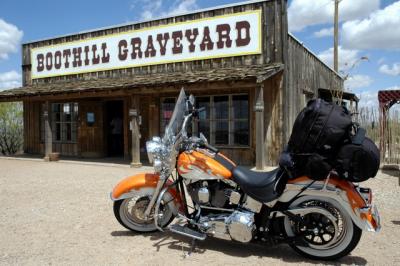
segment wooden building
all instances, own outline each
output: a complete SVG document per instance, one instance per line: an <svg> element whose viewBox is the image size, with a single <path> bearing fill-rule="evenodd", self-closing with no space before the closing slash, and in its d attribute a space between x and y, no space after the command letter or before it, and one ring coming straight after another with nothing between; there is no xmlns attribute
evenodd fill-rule
<svg viewBox="0 0 400 266"><path fill-rule="evenodd" d="M182 87L196 96L198 105L207 107L207 118L193 124L193 133L204 132L211 144L216 146L238 163L262 166L276 164L280 151L288 139L294 119L307 100L318 96L318 88L343 90L343 79L287 32L287 0L263 0L232 4L153 20L121 25L26 43L22 47L23 87L11 90L0 92L0 101L24 101L24 149L26 153L42 154L59 153L64 156L91 157L123 156L131 159L134 166L145 160L145 142L153 136L162 134L173 109L175 99Z"/></svg>

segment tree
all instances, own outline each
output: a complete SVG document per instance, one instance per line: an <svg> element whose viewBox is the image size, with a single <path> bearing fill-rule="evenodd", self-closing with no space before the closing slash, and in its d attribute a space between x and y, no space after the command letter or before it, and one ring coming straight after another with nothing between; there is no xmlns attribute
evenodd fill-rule
<svg viewBox="0 0 400 266"><path fill-rule="evenodd" d="M23 107L21 103L0 103L0 154L7 155L11 155L16 153L22 150L23 140Z"/></svg>

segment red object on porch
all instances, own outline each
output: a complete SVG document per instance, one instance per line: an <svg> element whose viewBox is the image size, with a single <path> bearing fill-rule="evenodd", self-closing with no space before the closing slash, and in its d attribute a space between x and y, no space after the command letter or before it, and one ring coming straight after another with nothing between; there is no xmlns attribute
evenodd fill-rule
<svg viewBox="0 0 400 266"><path fill-rule="evenodd" d="M391 105L387 108L389 108L400 100L400 90L387 90L385 91L379 91L378 94L378 98L380 106L385 105Z"/></svg>

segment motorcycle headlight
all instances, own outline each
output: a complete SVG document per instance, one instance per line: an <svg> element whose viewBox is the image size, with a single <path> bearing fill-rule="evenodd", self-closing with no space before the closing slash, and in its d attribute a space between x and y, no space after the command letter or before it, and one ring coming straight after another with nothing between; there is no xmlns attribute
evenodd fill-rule
<svg viewBox="0 0 400 266"><path fill-rule="evenodd" d="M151 140L153 141L147 141L146 144L146 148L150 164L151 163L153 163L155 155L161 151L161 143L157 141Z"/></svg>
<svg viewBox="0 0 400 266"><path fill-rule="evenodd" d="M155 172L161 172L162 168L162 164L161 160L157 159L155 159L153 164Z"/></svg>

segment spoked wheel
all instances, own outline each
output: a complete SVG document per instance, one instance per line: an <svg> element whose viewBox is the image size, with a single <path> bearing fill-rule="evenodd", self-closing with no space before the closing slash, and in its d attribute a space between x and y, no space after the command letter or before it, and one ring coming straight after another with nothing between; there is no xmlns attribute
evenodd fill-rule
<svg viewBox="0 0 400 266"><path fill-rule="evenodd" d="M157 229L154 223L154 209L151 213L147 219L145 216L145 211L150 201L154 191L153 189L146 189L138 192L134 197L126 199L121 200L114 202L114 214L119 223L128 229L133 231L140 232L153 232L157 230ZM161 227L167 226L174 218L171 210L168 205L164 205L162 201L159 210L159 217L158 222Z"/></svg>
<svg viewBox="0 0 400 266"><path fill-rule="evenodd" d="M339 235L344 235L339 232L343 229L339 228L338 224L328 218L324 215L319 213L311 213L307 214L303 217L304 221L301 226L298 222L295 226L296 229L295 232L304 236L304 240L311 245L320 248L329 246L331 242L335 241Z"/></svg>
<svg viewBox="0 0 400 266"><path fill-rule="evenodd" d="M361 237L362 231L353 222L350 216L342 206L334 200L327 198L323 198L306 196L295 201L291 206L302 207L300 208L315 207L328 211L331 215L327 215L322 212L312 212L304 214L302 221L294 221L288 217L285 217L284 225L286 233L289 237L301 237L303 244L290 244L295 251L304 256L312 259L329 260L337 259L347 255L356 247Z"/></svg>

